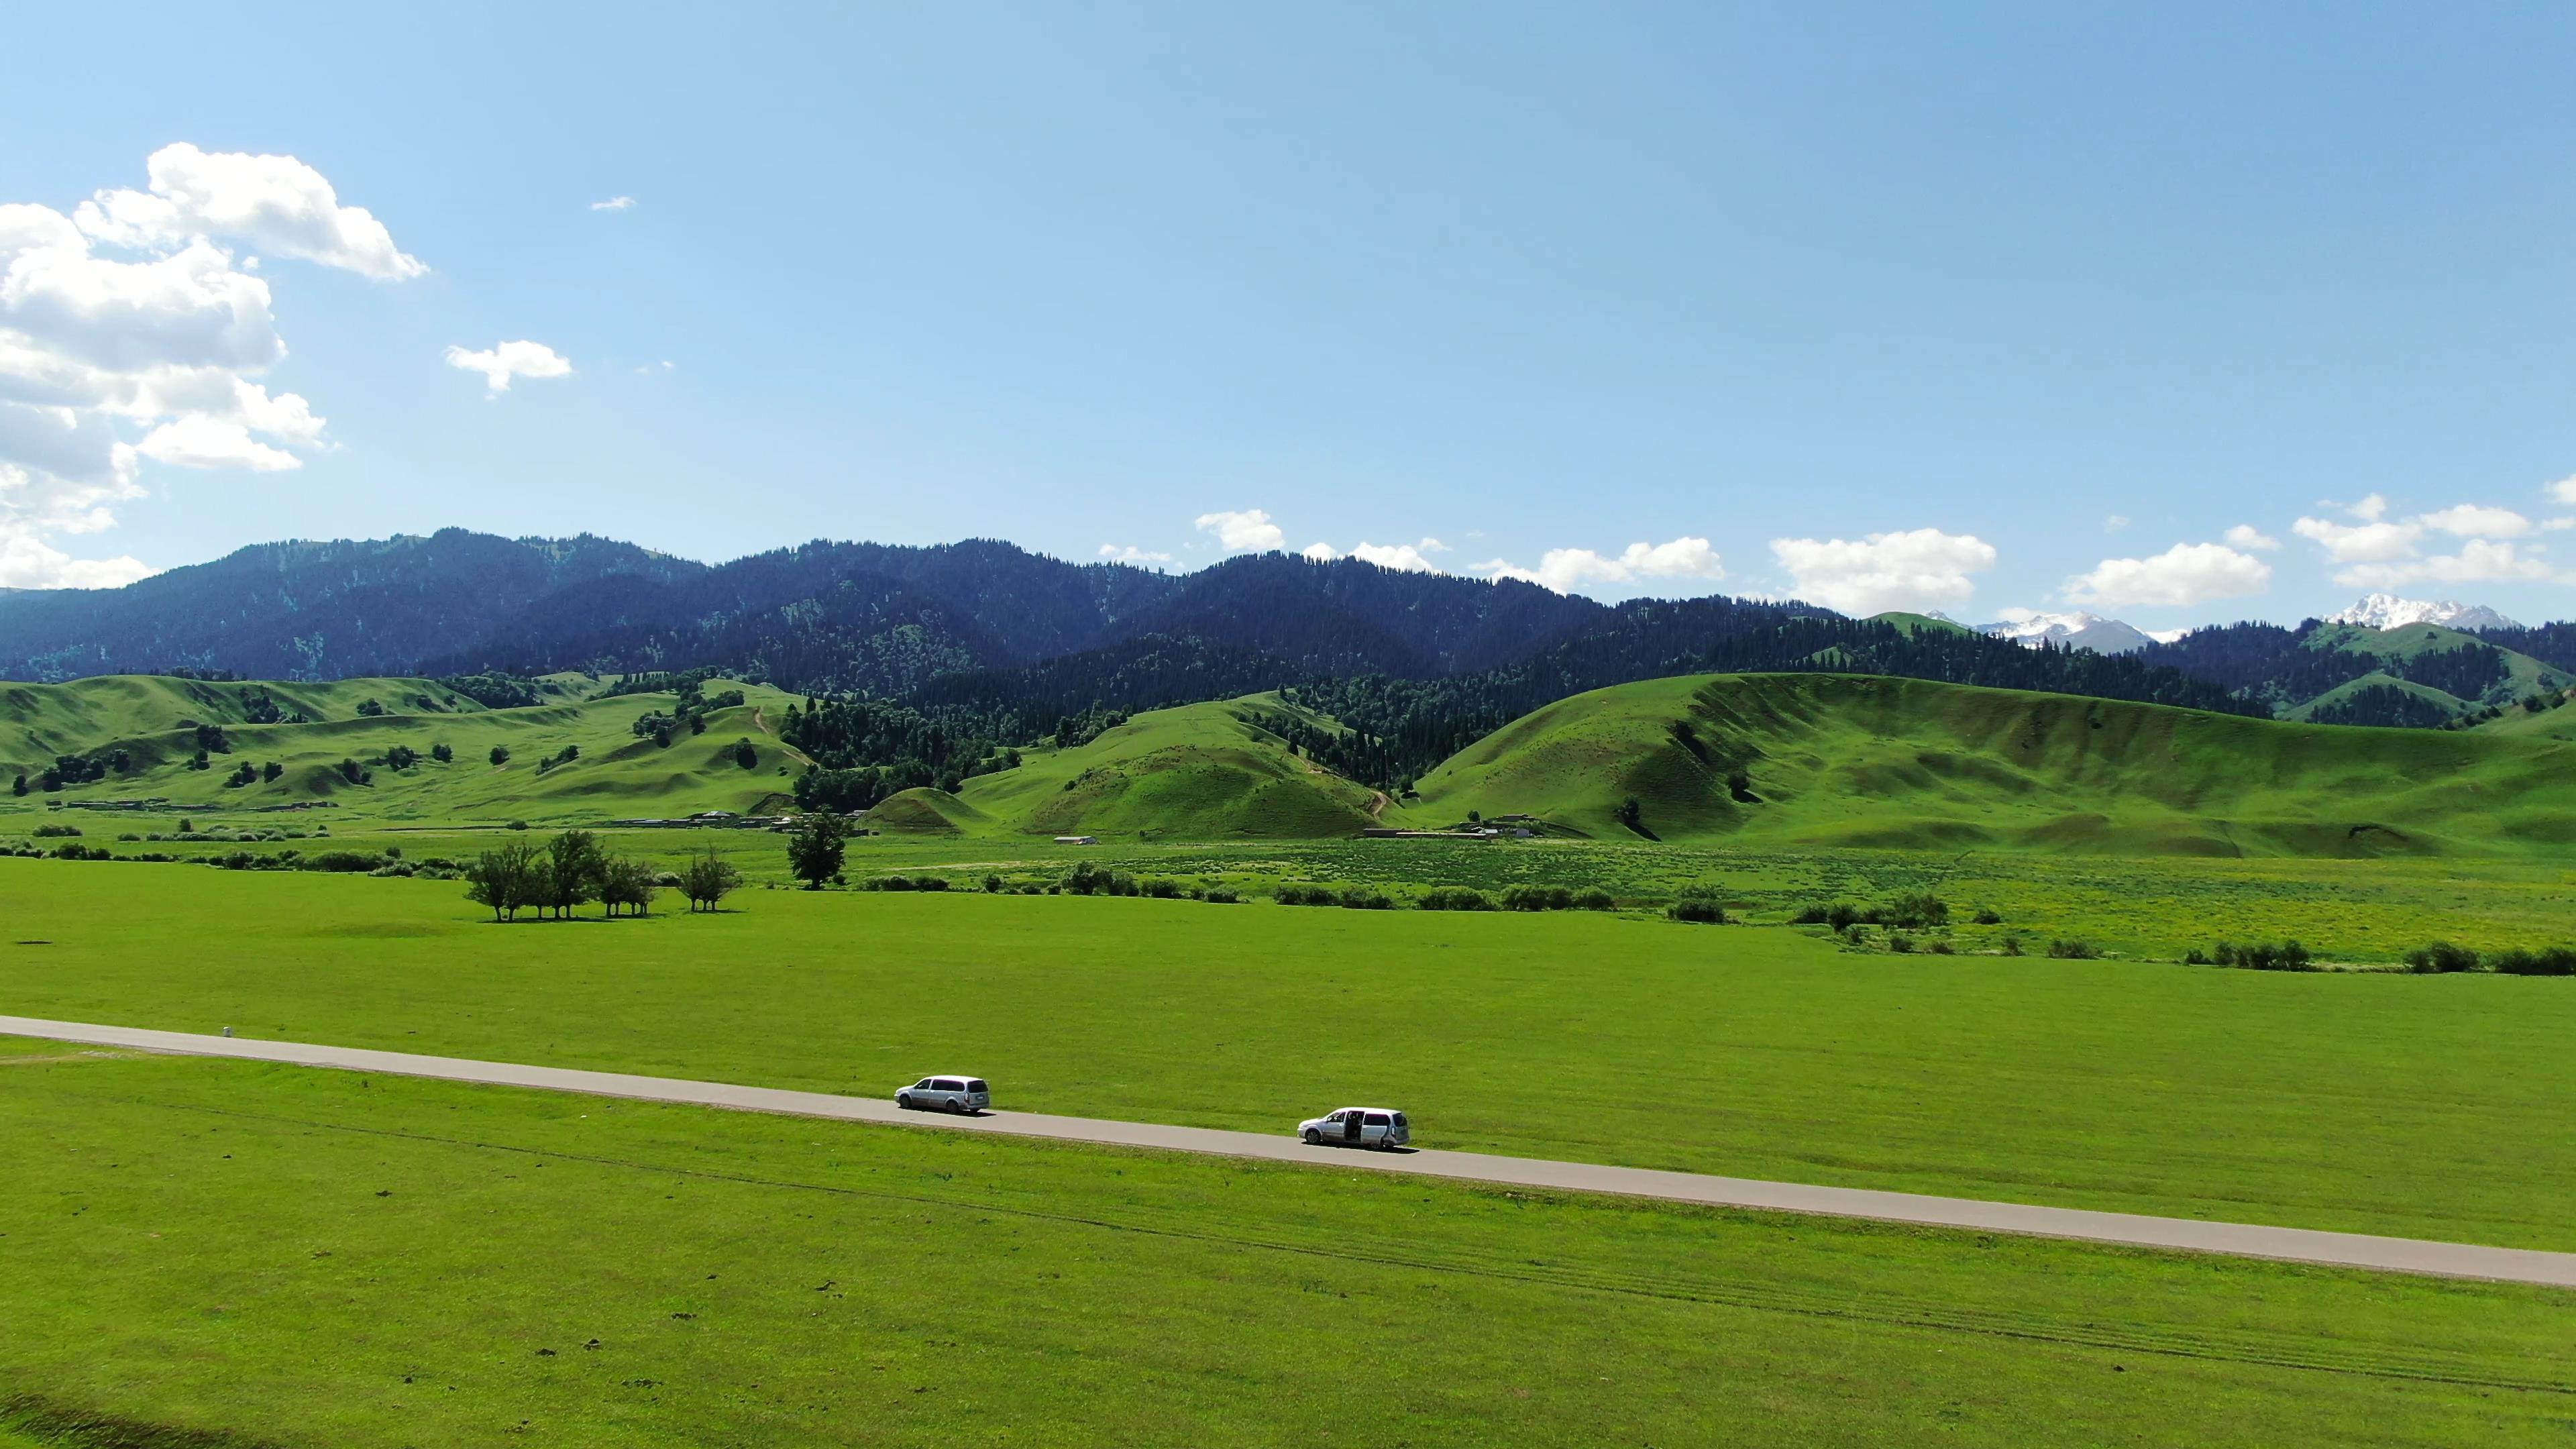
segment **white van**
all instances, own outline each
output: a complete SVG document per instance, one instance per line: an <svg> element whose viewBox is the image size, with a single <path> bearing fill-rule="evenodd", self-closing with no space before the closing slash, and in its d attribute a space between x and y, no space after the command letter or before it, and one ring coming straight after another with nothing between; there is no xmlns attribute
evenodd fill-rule
<svg viewBox="0 0 2576 1449"><path fill-rule="evenodd" d="M904 1109L935 1109L961 1114L977 1113L990 1109L989 1085L982 1079L958 1075L926 1077L896 1093L897 1104Z"/></svg>
<svg viewBox="0 0 2576 1449"><path fill-rule="evenodd" d="M1339 1110L1325 1116L1301 1122L1297 1131L1307 1145L1363 1146L1391 1150L1408 1145L1410 1140L1409 1122L1402 1111L1354 1107Z"/></svg>

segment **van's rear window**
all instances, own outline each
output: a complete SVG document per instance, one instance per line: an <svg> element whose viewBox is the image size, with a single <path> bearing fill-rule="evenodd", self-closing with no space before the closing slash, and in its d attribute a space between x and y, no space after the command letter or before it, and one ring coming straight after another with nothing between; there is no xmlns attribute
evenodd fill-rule
<svg viewBox="0 0 2576 1449"><path fill-rule="evenodd" d="M974 1079L967 1082L965 1090L972 1093L984 1093L988 1091L987 1083L981 1079Z"/></svg>
<svg viewBox="0 0 2576 1449"><path fill-rule="evenodd" d="M1394 1125L1401 1126L1409 1126L1408 1120L1405 1114L1398 1112L1393 1115L1393 1119Z"/></svg>

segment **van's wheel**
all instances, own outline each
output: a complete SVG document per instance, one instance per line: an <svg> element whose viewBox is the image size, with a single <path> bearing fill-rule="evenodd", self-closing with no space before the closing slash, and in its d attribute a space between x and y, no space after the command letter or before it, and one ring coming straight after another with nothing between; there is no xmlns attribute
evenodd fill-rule
<svg viewBox="0 0 2576 1449"><path fill-rule="evenodd" d="M1303 1138L1306 1145L1321 1145L1322 1139L1320 1132L1310 1128L1304 1131Z"/></svg>
<svg viewBox="0 0 2576 1449"><path fill-rule="evenodd" d="M968 1110L966 1104L961 1100L952 1097L948 1103L948 1109L953 1115L964 1115Z"/></svg>
<svg viewBox="0 0 2576 1449"><path fill-rule="evenodd" d="M910 1110L915 1106L913 1099L907 1094L899 1094L897 1100L899 1109Z"/></svg>

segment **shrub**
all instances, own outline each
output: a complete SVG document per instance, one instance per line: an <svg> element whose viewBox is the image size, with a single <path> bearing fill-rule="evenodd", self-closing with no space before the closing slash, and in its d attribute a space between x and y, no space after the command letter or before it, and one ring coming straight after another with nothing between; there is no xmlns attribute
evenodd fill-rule
<svg viewBox="0 0 2576 1449"><path fill-rule="evenodd" d="M364 852L344 850L322 851L303 859L299 867L305 870L340 873L361 873L374 871L385 863L382 857Z"/></svg>
<svg viewBox="0 0 2576 1449"><path fill-rule="evenodd" d="M1915 943L1911 936L1901 931L1890 931L1887 940L1887 946L1890 951L1900 954L1911 954L1915 948Z"/></svg>
<svg viewBox="0 0 2576 1449"><path fill-rule="evenodd" d="M1982 908L1975 913L1973 919L1976 924L1989 926L2001 924L2003 919L2000 914L1990 908Z"/></svg>
<svg viewBox="0 0 2576 1449"><path fill-rule="evenodd" d="M2076 939L2055 939L2049 943L2046 954L2051 958L2088 960L2098 958L2099 952L2091 943ZM2019 954L2016 949L2007 954Z"/></svg>
<svg viewBox="0 0 2576 1449"><path fill-rule="evenodd" d="M83 833L79 827L66 824L46 823L34 828L30 835L37 838L63 838L80 837Z"/></svg>
<svg viewBox="0 0 2576 1449"><path fill-rule="evenodd" d="M1295 906L1327 906L1335 903L1334 893L1326 887L1288 884L1278 887L1274 893L1274 898L1280 905Z"/></svg>
<svg viewBox="0 0 2576 1449"><path fill-rule="evenodd" d="M1680 922L1717 925L1730 923L1730 918L1720 902L1713 896L1705 894L1685 894L1666 909L1668 918Z"/></svg>
<svg viewBox="0 0 2576 1449"><path fill-rule="evenodd" d="M2556 946L2529 950L2517 948L2495 953L2489 959L2490 968L2498 973L2529 976L2576 976L2576 948Z"/></svg>
<svg viewBox="0 0 2576 1449"><path fill-rule="evenodd" d="M2423 974L2441 974L2476 970L2480 961L2479 952L2444 941L2437 941L2408 952L2405 959L2411 971Z"/></svg>
<svg viewBox="0 0 2576 1449"><path fill-rule="evenodd" d="M1198 895L1198 899L1210 903L1234 904L1240 902L1241 898L1238 893L1230 889L1220 887L1207 889Z"/></svg>
<svg viewBox="0 0 2576 1449"><path fill-rule="evenodd" d="M2239 947L2223 940L2215 946L2213 953L2215 964L2243 969L2291 971L2311 970L2312 954L2295 939L2277 944L2259 942ZM2474 952L2470 954L2471 968L2475 962Z"/></svg>
<svg viewBox="0 0 2576 1449"><path fill-rule="evenodd" d="M1139 892L1134 877L1125 872L1104 867L1088 860L1077 864L1061 883L1065 894L1133 896Z"/></svg>
<svg viewBox="0 0 2576 1449"><path fill-rule="evenodd" d="M1611 910L1616 908L1617 902L1610 893L1597 889L1588 889L1575 894L1572 903L1575 908L1587 910Z"/></svg>
<svg viewBox="0 0 2576 1449"><path fill-rule="evenodd" d="M1929 943L1926 949L1930 954L1946 956L1953 954L1953 947L1950 941L1946 939L1935 939Z"/></svg>
<svg viewBox="0 0 2576 1449"><path fill-rule="evenodd" d="M507 823L506 828L513 831L524 831L530 828L528 822L523 819L513 819Z"/></svg>
<svg viewBox="0 0 2576 1449"><path fill-rule="evenodd" d="M951 884L946 878L925 875L912 877L912 889L921 892L946 892Z"/></svg>
<svg viewBox="0 0 2576 1449"><path fill-rule="evenodd" d="M1927 892L1901 893L1871 915L1873 923L1910 930L1928 929L1946 926L1949 920L1949 908L1946 902Z"/></svg>
<svg viewBox="0 0 2576 1449"><path fill-rule="evenodd" d="M1858 907L1846 902L1836 902L1827 906L1822 914L1823 923L1838 933L1846 932L1866 918Z"/></svg>
<svg viewBox="0 0 2576 1449"><path fill-rule="evenodd" d="M1332 898L1332 903L1348 909L1385 910L1394 908L1396 902L1386 893L1362 887L1348 887Z"/></svg>
<svg viewBox="0 0 2576 1449"><path fill-rule="evenodd" d="M1004 893L1008 885L998 873L986 875L983 882L983 888L987 893L996 894Z"/></svg>
<svg viewBox="0 0 2576 1449"><path fill-rule="evenodd" d="M1185 898L1186 893L1179 883L1168 879L1156 878L1140 882L1140 894L1148 898L1169 900Z"/></svg>
<svg viewBox="0 0 2576 1449"><path fill-rule="evenodd" d="M2006 936L2001 944L2001 951L2003 955L2010 957L2019 957L2025 953L2021 939L2017 936Z"/></svg>
<svg viewBox="0 0 2576 1449"><path fill-rule="evenodd" d="M1520 911L1567 910L1573 906L1573 892L1560 886L1515 885L1506 889L1502 898L1503 909Z"/></svg>
<svg viewBox="0 0 2576 1449"><path fill-rule="evenodd" d="M1496 909L1495 903L1480 891L1469 888L1453 887L1441 887L1426 893L1418 903L1421 909L1456 911L1491 911Z"/></svg>
<svg viewBox="0 0 2576 1449"><path fill-rule="evenodd" d="M908 877L894 876L893 877L873 878L863 884L862 889L870 891L902 891L907 892L913 889L912 881Z"/></svg>

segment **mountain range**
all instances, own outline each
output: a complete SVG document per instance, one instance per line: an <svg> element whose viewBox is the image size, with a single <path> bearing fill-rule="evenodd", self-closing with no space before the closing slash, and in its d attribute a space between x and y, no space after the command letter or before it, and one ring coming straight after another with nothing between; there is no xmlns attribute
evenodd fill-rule
<svg viewBox="0 0 2576 1449"><path fill-rule="evenodd" d="M1810 604L1716 597L1606 604L1521 582L1385 569L1361 560L1246 554L1182 576L1115 563L1072 564L989 539L919 547L822 540L711 566L600 537L509 539L454 528L422 537L263 544L116 589L0 593L0 677L43 682L110 674L182 672L295 682L359 677L727 672L804 693L896 701L972 719L977 732L1006 740L1093 708L1123 711L1298 687L1319 707L1430 762L1475 732L1574 693L1628 681L1700 672L1848 670L2259 714L2305 714L2328 693L2341 722L2439 724L2576 671L2576 629L2502 630L2493 644L2445 626L2391 655L2358 625L2233 626L2168 640L2092 614L2019 614L1981 631L1915 614L1853 619ZM2494 611L2373 597L2355 608L2385 619L2428 610L2474 625Z"/></svg>

